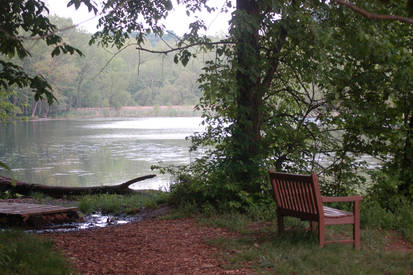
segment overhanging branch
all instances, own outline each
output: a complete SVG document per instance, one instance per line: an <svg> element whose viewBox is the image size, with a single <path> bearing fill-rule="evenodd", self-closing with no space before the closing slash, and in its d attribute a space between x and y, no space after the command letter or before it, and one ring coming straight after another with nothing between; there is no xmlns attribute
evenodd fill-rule
<svg viewBox="0 0 413 275"><path fill-rule="evenodd" d="M118 55L123 51L129 47L131 46L138 45L137 43L133 43L129 44L120 49L115 53L113 55L105 64L97 74L93 77L90 79L95 79L99 74L103 72L103 71L113 60Z"/></svg>
<svg viewBox="0 0 413 275"><path fill-rule="evenodd" d="M99 74L101 74L106 67L123 51L127 48L131 46L137 46L136 48L137 50L156 54L165 54L165 55L169 53L187 49L193 47L203 45L210 45L210 46L214 45L227 44L232 44L233 42L225 40L221 40L223 41L211 42L207 42L209 43L203 42L195 43L187 45L180 47L173 48L168 44L167 46L171 48L167 50L152 50L145 48L141 47L138 43L131 43L126 45L115 53L113 55L105 64L96 75L91 78L91 79L95 79Z"/></svg>
<svg viewBox="0 0 413 275"><path fill-rule="evenodd" d="M146 48L140 47L140 46L135 49L143 51L145 52L162 54L166 54L183 50L197 46L205 45L208 46L218 45L229 44L234 44L234 42L226 40L220 40L222 41L212 42L200 42L187 45L181 47L171 48L167 50L151 50Z"/></svg>
<svg viewBox="0 0 413 275"><path fill-rule="evenodd" d="M331 0L331 1L336 3L347 7L353 11L369 19L376 20L398 21L410 24L413 24L413 18L411 18L400 16L393 15L379 14L371 13L346 1L347 0Z"/></svg>

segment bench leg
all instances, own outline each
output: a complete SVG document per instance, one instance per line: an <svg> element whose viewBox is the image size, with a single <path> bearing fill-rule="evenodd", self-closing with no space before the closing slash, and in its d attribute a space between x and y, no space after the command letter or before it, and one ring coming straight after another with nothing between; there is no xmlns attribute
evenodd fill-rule
<svg viewBox="0 0 413 275"><path fill-rule="evenodd" d="M324 223L320 222L318 222L318 227L319 243L321 248L325 246L325 227Z"/></svg>
<svg viewBox="0 0 413 275"><path fill-rule="evenodd" d="M360 249L360 232L359 225L358 227L355 223L353 226L353 244L355 249Z"/></svg>
<svg viewBox="0 0 413 275"><path fill-rule="evenodd" d="M284 232L284 216L277 214L277 218L278 232L280 233Z"/></svg>
<svg viewBox="0 0 413 275"><path fill-rule="evenodd" d="M354 204L353 213L354 211L354 215L353 234L353 240L354 248L356 249L360 249L360 222L359 205L359 201L356 201Z"/></svg>

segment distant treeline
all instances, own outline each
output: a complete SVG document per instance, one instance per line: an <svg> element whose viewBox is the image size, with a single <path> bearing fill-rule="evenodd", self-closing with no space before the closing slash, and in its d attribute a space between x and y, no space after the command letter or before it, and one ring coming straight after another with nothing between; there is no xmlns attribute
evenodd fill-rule
<svg viewBox="0 0 413 275"><path fill-rule="evenodd" d="M14 116L36 116L43 117L61 115L72 113L75 108L96 107L110 107L119 110L122 106L193 105L197 103L200 96L197 80L204 62L207 58L206 54L190 61L185 67L173 61L174 55L155 54L136 50L135 40L130 40L130 46L121 49L100 47L95 45L89 46L90 34L76 28L65 30L62 35L65 42L81 50L84 56L74 55L62 55L52 58L50 48L41 41L26 41L31 57L17 62L23 66L26 72L33 74L42 74L52 86L57 102L51 105L44 101L34 101L33 94L29 88L21 89L16 88L8 91L0 91L0 105L12 107L7 109ZM172 45L177 38L172 34L168 34L162 40L154 36L148 36L144 47L153 50L167 49L167 43ZM57 17L50 18L60 29L73 24L71 20Z"/></svg>
<svg viewBox="0 0 413 275"><path fill-rule="evenodd" d="M163 106L155 105L153 106L124 106L118 109L107 107L97 107L75 108L71 111L64 114L65 118L84 118L107 117L182 117L201 116L201 111L194 110L194 106L180 105L175 105Z"/></svg>

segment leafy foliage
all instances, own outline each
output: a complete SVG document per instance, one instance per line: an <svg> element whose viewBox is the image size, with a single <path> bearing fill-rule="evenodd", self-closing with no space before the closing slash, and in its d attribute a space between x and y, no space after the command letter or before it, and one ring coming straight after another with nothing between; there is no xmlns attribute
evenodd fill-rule
<svg viewBox="0 0 413 275"><path fill-rule="evenodd" d="M194 149L204 146L210 148L206 157L192 164L187 171L189 178L178 173L178 185L174 191L184 198L189 194L193 201L206 201L215 205L220 203L226 207L232 201L238 202L234 208L246 208L267 194L265 184L265 169L270 166L282 171L305 173L314 172L321 174L323 194L338 195L365 191L374 179L367 176L369 170L381 170L398 178L394 193L412 199L412 188L412 106L411 71L413 67L410 43L411 25L370 20L359 16L345 7L327 3L303 2L294 6L288 1L271 2L270 9L268 1L258 1L256 6L239 9L234 15L229 39L237 46L217 45L215 60L208 62L200 79L203 96L198 107L204 111L205 122L209 124L208 131L193 138ZM372 7L370 2L356 1L357 5L377 13L405 15L405 3L382 3ZM255 36L257 40L247 40Z"/></svg>
<svg viewBox="0 0 413 275"><path fill-rule="evenodd" d="M190 204L194 211L198 210L203 211L207 209L213 209L219 211L228 211L235 210L243 212L252 207L258 201L263 199L268 203L269 191L268 186L264 180L261 184L267 191L260 194L249 193L244 190L244 186L236 183L231 178L231 174L221 165L225 165L225 162L211 162L205 159L201 159L193 163L191 167L175 167L161 168L161 172L172 174L175 178L174 183L170 188L171 193L168 199L169 202L179 207L183 207Z"/></svg>
<svg viewBox="0 0 413 275"><path fill-rule="evenodd" d="M326 49L330 54L330 64L323 65L323 73L329 79L322 84L328 90L327 99L334 108L335 116L330 120L343 130L343 136L347 141L347 150L356 153L368 154L381 160L384 170L399 174L401 181L397 191L413 199L411 191L412 176L410 167L413 163L412 145L411 141L412 137L413 116L411 103L413 102L412 83L410 78L412 67L412 49L408 42L412 26L404 24L392 24L363 20L351 20L346 25L336 29L337 33L328 39ZM340 24L343 19L348 17L348 11L339 9L327 24ZM383 6L379 8L401 13L402 6ZM333 57L336 62L331 63ZM332 43L333 38L336 42Z"/></svg>
<svg viewBox="0 0 413 275"><path fill-rule="evenodd" d="M51 53L52 57L61 54L59 53L82 54L79 50L65 43L57 33L57 29L55 25L50 22L47 16L48 10L44 2L37 0L20 0L16 1L5 1L0 8L0 53L10 58L17 57L21 60L31 55L24 42L29 41L43 40L49 46L55 46ZM42 75L31 75L20 66L13 62L8 62L0 59L0 89L7 89L15 85L21 88L29 86L35 94L35 101L46 97L50 105L56 98L53 96L51 87Z"/></svg>
<svg viewBox="0 0 413 275"><path fill-rule="evenodd" d="M172 9L172 2L169 0L164 0L150 1L146 0L138 1L125 1L117 0L115 1L104 1L102 11L105 15L99 19L98 27L102 27L102 30L95 33L90 42L92 44L97 42L101 45L106 47L111 46L116 47L119 49L126 43L132 33L136 33L136 41L138 45L144 44L144 35L152 32L159 35L163 34L164 28L160 21L167 16L168 12Z"/></svg>

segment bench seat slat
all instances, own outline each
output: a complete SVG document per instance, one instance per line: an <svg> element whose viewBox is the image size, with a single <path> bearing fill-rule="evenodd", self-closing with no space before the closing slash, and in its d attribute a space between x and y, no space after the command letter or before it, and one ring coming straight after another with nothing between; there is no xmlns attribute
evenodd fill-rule
<svg viewBox="0 0 413 275"><path fill-rule="evenodd" d="M337 209L325 206L323 206L324 216L328 218L340 218L349 216L353 216L353 213Z"/></svg>

